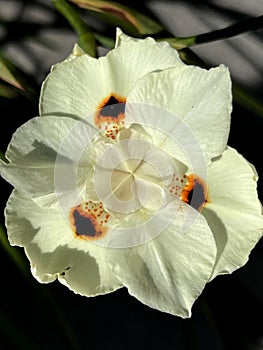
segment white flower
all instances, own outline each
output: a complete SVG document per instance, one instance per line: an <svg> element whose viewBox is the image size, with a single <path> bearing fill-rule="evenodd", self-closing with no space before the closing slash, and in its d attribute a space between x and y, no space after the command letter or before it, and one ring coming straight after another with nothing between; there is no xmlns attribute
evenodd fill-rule
<svg viewBox="0 0 263 350"><path fill-rule="evenodd" d="M15 187L6 206L6 223L10 244L24 247L31 264L32 273L40 282L47 283L57 279L77 293L87 296L104 294L125 286L130 294L151 307L183 317L190 317L192 305L207 283L218 274L229 273L246 263L250 252L262 235L263 219L256 189L257 171L240 155L227 145L231 108L231 84L228 70L223 66L208 70L186 65L180 60L178 53L165 43L156 43L151 37L144 40L131 38L118 31L115 48L104 57L94 59L85 54L76 46L72 54L65 61L54 66L43 85L40 100L40 117L29 120L15 132L6 153L9 164L0 162L1 175Z"/></svg>

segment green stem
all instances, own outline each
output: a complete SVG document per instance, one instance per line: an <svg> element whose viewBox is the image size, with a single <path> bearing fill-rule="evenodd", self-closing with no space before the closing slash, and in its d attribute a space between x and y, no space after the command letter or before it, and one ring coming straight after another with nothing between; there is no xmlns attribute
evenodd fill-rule
<svg viewBox="0 0 263 350"><path fill-rule="evenodd" d="M246 19L248 20L241 21L222 29L199 35L198 34L195 38L195 44L200 44L218 40L230 38L246 32L259 29L263 27L263 14L262 16Z"/></svg>
<svg viewBox="0 0 263 350"><path fill-rule="evenodd" d="M258 17L257 17L238 22L225 28L206 33L194 36L188 37L171 37L159 39L157 40L164 40L170 43L170 45L179 50L183 48L215 41L230 38L246 32L259 29L263 27L263 15Z"/></svg>
<svg viewBox="0 0 263 350"><path fill-rule="evenodd" d="M78 37L78 42L82 49L91 56L96 57L96 47L94 35L90 28L82 19L79 15L77 11L68 3L64 0L51 0L52 3L56 10L63 15L72 27L76 33Z"/></svg>

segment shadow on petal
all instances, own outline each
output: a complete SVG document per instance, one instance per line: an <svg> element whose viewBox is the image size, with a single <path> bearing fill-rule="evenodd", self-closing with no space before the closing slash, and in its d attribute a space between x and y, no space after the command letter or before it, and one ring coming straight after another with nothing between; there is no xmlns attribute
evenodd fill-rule
<svg viewBox="0 0 263 350"><path fill-rule="evenodd" d="M101 282L98 265L95 258L91 257L88 252L84 252L79 250L70 248L66 246L57 247L52 253L42 253L36 244L31 244L27 249L27 253L32 263L32 272L34 275L40 282L45 283L53 281L57 278L70 289L79 294L88 296L92 296L99 293Z"/></svg>
<svg viewBox="0 0 263 350"><path fill-rule="evenodd" d="M89 296L100 294L102 283L99 270L99 266L95 258L88 253L77 249L71 248L65 245L59 246L51 252L42 252L38 245L33 241L40 229L34 229L28 220L23 218L16 221L24 228L19 233L20 238L19 242L14 242L25 247L26 254L31 262L31 269L34 276L39 282L44 283L51 282L58 278L60 282L66 285L70 289L79 294Z"/></svg>
<svg viewBox="0 0 263 350"><path fill-rule="evenodd" d="M202 213L205 217L210 228L213 234L216 244L217 250L217 254L216 258L215 265L216 266L222 254L227 243L227 238L228 240L226 229L221 219L217 216L215 212L214 212L208 208L204 208L202 212ZM212 276L214 272L215 271L213 271Z"/></svg>
<svg viewBox="0 0 263 350"><path fill-rule="evenodd" d="M56 160L58 155L57 151L40 141L35 140L32 145L35 148L27 154L23 156L23 160L25 161L36 160L41 161L54 162L54 164ZM66 161L71 162L70 158L60 155L60 160L62 160L62 159Z"/></svg>

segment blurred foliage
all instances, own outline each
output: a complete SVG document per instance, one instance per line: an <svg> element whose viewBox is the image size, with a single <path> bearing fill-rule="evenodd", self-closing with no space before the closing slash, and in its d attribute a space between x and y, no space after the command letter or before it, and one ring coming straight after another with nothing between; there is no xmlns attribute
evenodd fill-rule
<svg viewBox="0 0 263 350"><path fill-rule="evenodd" d="M8 98L12 98L16 97L17 90L22 94L30 99L34 102L37 102L38 98L37 93L37 86L35 82L31 79L21 70L17 67L9 60L4 57L0 57L0 84L1 82L0 96Z"/></svg>
<svg viewBox="0 0 263 350"><path fill-rule="evenodd" d="M131 35L137 36L141 34L154 34L159 32L163 30L162 26L150 18L146 16L142 13L130 7L125 6L122 4L111 1L91 0L69 0L82 8L90 10L96 13L100 14L100 20L105 21L115 27L118 26L122 28L125 32Z"/></svg>
<svg viewBox="0 0 263 350"><path fill-rule="evenodd" d="M85 298L75 294L57 282L47 285L39 285L31 275L28 262L22 249L9 246L3 225L0 231L0 242L2 277L0 316L0 350L19 349L94 349L98 350L106 348L125 349L136 349L223 350L263 350L263 245L261 241L253 251L247 265L231 275L218 277L207 285L203 293L194 305L192 319L185 320L148 308L130 296L125 289L104 296L93 298ZM41 82L49 69L46 64L46 57L41 59L36 54L29 43L37 43L41 48L57 54L62 59L60 50L66 42L59 46L42 34L46 32L54 31L75 36L84 50L92 55L96 56L100 45L110 48L114 46L115 27L119 26L129 34L140 37L150 34L159 40L166 39L180 51L181 58L188 63L208 67L210 62L203 62L192 50L187 47L198 43L198 35L190 38L176 38L166 29L166 25L151 11L147 1L142 2L126 1L118 2L90 0L34 0L28 1L16 0L0 1L0 95L1 117L3 121L0 150L4 152L14 130L27 120L39 114L37 103ZM234 104L229 144L237 149L255 165L263 179L262 148L263 112L262 102L258 97L263 85L263 80L256 90L246 90L234 82ZM187 3L204 11L211 9L235 22L251 19L243 12L221 7L213 2L208 1L187 1ZM1 180L1 222L4 222L3 213L6 201L13 188L5 182ZM207 33L208 37L202 36L202 42L220 39L220 33ZM263 186L260 178L259 185L259 194L262 201ZM259 29L262 25L261 19L256 21L258 26L246 30ZM262 32L256 31L254 35L262 40ZM232 35L227 30L222 38Z"/></svg>

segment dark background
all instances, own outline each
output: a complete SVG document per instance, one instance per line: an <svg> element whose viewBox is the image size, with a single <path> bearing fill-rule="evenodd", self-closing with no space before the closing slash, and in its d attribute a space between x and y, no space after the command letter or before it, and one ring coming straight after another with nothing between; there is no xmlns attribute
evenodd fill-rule
<svg viewBox="0 0 263 350"><path fill-rule="evenodd" d="M223 350L263 350L263 244L261 240L251 254L249 262L242 268L230 275L220 276L208 284L200 297L194 305L192 318L185 320L149 308L130 296L125 289L103 296L87 298L76 295L58 282L46 285L39 284L30 274L28 260L24 259L27 272L23 275L1 244L0 249L1 292L0 311L0 350L25 349L53 350L58 349L134 349ZM38 94L41 81L47 73L51 64L63 59L70 51L75 37L66 21L49 6L46 1L0 1L0 19L6 18L6 8L12 3L19 5L19 11L8 19L0 22L4 30L0 31L0 51L16 62L15 52L26 60L19 61L24 71L31 74ZM248 109L234 103L229 145L235 148L255 165L261 179L259 183L259 196L262 201L263 175L262 151L263 147L263 119ZM0 98L1 133L0 150L4 151L13 133L22 123L38 114L38 105L22 95L18 94L12 99ZM186 11L196 5L196 13L212 11L230 23L248 16L242 9L236 10L221 7L214 1L183 1L179 4L187 4ZM54 29L55 37L60 30L62 36L58 37L59 49L47 48L46 56L36 53L28 43L27 39L34 40L44 31ZM259 79L255 82L242 79L242 71L235 70L234 80L246 87L251 94L261 100L263 88L262 68L255 64L263 59L252 54L248 58L258 71ZM6 201L13 187L1 179L1 222ZM85 16L99 31L109 33L114 37L115 29L97 21L93 17ZM32 19L29 9L32 5L48 18L45 22ZM222 57L217 57L218 62L229 64L223 53L234 42L232 38L222 51ZM253 38L262 48L262 30L253 33ZM208 64L216 64L206 52ZM150 7L146 1L140 7L144 5L148 12ZM19 248L12 248L21 253L24 258L23 250ZM126 1L132 6L137 6L132 2ZM31 62L27 67L26 58Z"/></svg>

